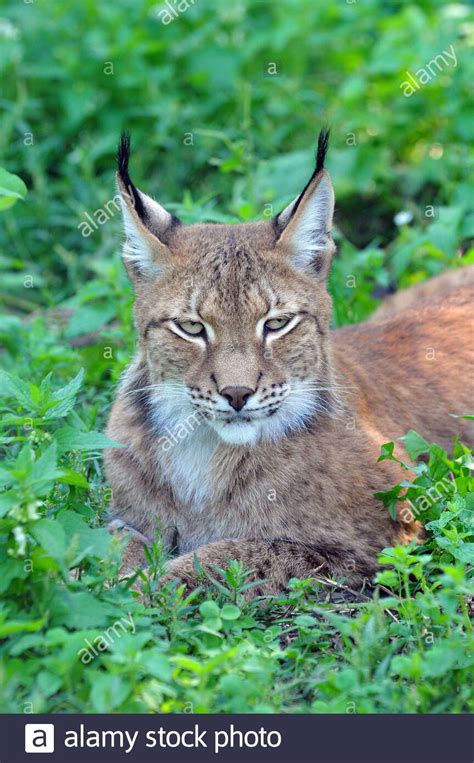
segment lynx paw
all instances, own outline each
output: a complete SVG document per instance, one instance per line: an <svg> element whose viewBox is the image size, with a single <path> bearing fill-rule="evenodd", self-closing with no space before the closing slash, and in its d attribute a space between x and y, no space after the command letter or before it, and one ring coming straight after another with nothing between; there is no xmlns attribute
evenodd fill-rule
<svg viewBox="0 0 474 763"><path fill-rule="evenodd" d="M201 577L196 566L194 554L187 554L167 562L165 574L160 578L160 582L164 584L178 580L186 585L186 595L199 586L201 581Z"/></svg>
<svg viewBox="0 0 474 763"><path fill-rule="evenodd" d="M109 532L123 540L128 540L122 554L122 561L119 573L119 577L129 577L133 575L138 568L142 568L146 564L145 549L150 545L148 539L141 533L125 525L119 520L114 520L109 523L108 528Z"/></svg>

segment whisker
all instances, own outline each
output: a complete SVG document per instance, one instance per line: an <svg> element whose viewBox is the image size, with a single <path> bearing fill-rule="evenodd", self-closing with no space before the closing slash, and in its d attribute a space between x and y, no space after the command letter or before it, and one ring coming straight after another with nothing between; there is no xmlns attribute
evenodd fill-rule
<svg viewBox="0 0 474 763"><path fill-rule="evenodd" d="M298 388L302 389L313 388L326 388L314 381L308 382L302 381L304 382L298 382ZM355 389L354 385L346 385L340 384L336 382L330 382L329 385L331 388L342 389Z"/></svg>
<svg viewBox="0 0 474 763"><path fill-rule="evenodd" d="M128 390L124 392L123 393L124 396L127 396L135 394L152 389L153 389L153 386L147 386L145 387Z"/></svg>
<svg viewBox="0 0 474 763"><path fill-rule="evenodd" d="M163 392L162 393L165 397L175 396L180 396L184 398L187 398L186 390L183 388L169 389L165 389L157 385L149 385L141 388L133 389L129 390L123 393L126 397L127 396L135 394L145 391Z"/></svg>
<svg viewBox="0 0 474 763"><path fill-rule="evenodd" d="M347 390L351 388L324 387L307 387L302 389L290 389L287 394L303 394L307 392L323 391L336 392L341 392Z"/></svg>

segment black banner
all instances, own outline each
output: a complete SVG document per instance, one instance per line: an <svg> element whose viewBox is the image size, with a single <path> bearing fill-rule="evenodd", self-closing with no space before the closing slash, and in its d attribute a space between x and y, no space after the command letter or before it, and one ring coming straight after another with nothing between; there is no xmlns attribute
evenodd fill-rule
<svg viewBox="0 0 474 763"><path fill-rule="evenodd" d="M42 753L48 756L43 760L61 763L103 763L122 761L140 763L150 761L226 761L257 761L314 763L473 763L473 718L465 715L375 715L371 716L351 715L150 715L0 715L0 763L31 763L33 754Z"/></svg>

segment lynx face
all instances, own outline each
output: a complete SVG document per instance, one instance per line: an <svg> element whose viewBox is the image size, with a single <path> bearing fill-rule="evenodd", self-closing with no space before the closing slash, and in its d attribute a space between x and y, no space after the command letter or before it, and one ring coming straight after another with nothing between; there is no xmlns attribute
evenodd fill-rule
<svg viewBox="0 0 474 763"><path fill-rule="evenodd" d="M123 257L136 289L135 317L139 333L141 356L146 360L146 373L141 377L151 401L156 429L175 427L192 422L209 427L222 441L233 444L252 444L262 439L273 439L308 424L317 413L334 409L334 387L329 371L327 339L331 302L324 285L333 246L330 234L334 197L328 174L320 165L303 193L272 221L243 225L183 225L131 184L123 154L128 158L128 144L124 140L118 180L121 192L127 240Z"/></svg>

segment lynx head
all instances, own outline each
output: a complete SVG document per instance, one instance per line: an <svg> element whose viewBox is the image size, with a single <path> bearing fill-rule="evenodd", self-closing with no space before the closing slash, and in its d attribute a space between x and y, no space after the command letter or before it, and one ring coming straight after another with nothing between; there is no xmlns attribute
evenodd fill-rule
<svg viewBox="0 0 474 763"><path fill-rule="evenodd" d="M123 257L136 293L135 317L139 338L139 358L134 379L127 382L145 399L150 423L157 428L184 425L192 419L213 430L226 444L252 444L263 439L275 439L307 424L318 414L332 412L334 401L328 342L331 302L325 286L334 246L331 236L334 196L330 178L324 167L329 132L323 131L319 136L315 170L302 192L272 220L243 225L204 224L186 225L133 185L128 173L130 146L128 135L120 139L118 179L126 234Z"/></svg>

